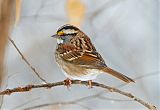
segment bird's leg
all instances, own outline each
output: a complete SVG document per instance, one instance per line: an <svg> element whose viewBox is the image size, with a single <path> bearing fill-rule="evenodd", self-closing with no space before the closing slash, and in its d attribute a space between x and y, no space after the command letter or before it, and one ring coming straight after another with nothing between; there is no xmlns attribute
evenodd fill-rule
<svg viewBox="0 0 160 110"><path fill-rule="evenodd" d="M92 85L92 80L89 80L88 83L89 88L93 88Z"/></svg>
<svg viewBox="0 0 160 110"><path fill-rule="evenodd" d="M67 87L67 88L71 87L72 82L68 77L65 81L64 79L64 82Z"/></svg>

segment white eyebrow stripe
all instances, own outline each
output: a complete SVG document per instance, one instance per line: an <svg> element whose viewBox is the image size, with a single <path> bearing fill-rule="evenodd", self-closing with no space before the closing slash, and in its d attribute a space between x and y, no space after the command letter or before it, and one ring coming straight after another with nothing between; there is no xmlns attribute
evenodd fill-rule
<svg viewBox="0 0 160 110"><path fill-rule="evenodd" d="M76 33L78 32L73 29L63 29L63 32L66 34L71 34Z"/></svg>

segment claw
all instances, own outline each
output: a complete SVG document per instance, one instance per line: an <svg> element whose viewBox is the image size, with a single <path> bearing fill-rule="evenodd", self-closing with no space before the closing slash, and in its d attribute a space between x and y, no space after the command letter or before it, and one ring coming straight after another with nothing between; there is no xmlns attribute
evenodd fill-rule
<svg viewBox="0 0 160 110"><path fill-rule="evenodd" d="M67 88L71 87L72 82L68 77L65 81L64 79L65 84L67 87Z"/></svg>

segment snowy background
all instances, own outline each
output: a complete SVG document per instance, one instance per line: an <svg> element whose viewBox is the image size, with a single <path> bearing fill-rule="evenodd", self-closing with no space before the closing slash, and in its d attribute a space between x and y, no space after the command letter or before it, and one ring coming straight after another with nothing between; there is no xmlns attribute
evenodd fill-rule
<svg viewBox="0 0 160 110"><path fill-rule="evenodd" d="M89 36L96 47L99 53L101 53L106 62L107 65L119 71L132 78L137 78L135 84L125 85L119 89L130 92L139 97L160 107L160 87L158 79L160 78L158 66L158 0L82 0L86 7L86 11L84 20L80 28ZM38 71L43 78L49 82L54 82L64 80L65 78L55 62L54 55L56 44L56 40L50 37L51 35L55 34L56 30L61 26L69 22L66 12L66 0L22 0L22 6L21 17L18 25L14 27L11 33L11 37L24 55L28 60ZM24 93L15 93L9 96L4 96L3 104L1 109L9 110L18 109L16 110L32 107L43 104L50 104L50 106L45 106L40 109L70 110L72 109L83 110L87 109L98 110L116 110L125 109L129 110L134 109L147 109L136 102L132 101L125 97L114 93L106 93L101 89L96 88L90 89L84 86L73 85L69 90L65 87L58 87L50 89L37 89ZM28 66L24 62L11 43L9 43L6 56L6 86L3 88L13 88L19 86L24 86L28 84L40 84L42 83ZM116 87L124 83L115 78L105 75L100 75L95 81L108 85ZM85 100L79 101L78 104L55 104L58 103L72 101L87 96L93 97ZM101 93L100 97L94 98L93 94Z"/></svg>

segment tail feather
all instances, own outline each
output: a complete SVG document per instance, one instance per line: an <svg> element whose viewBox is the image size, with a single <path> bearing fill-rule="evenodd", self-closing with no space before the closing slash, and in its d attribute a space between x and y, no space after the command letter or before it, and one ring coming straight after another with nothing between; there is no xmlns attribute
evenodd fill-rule
<svg viewBox="0 0 160 110"><path fill-rule="evenodd" d="M120 79L125 82L127 83L134 82L136 82L134 80L126 76L121 73L114 70L108 67L106 67L102 69L103 71L109 74L114 76L119 79Z"/></svg>

